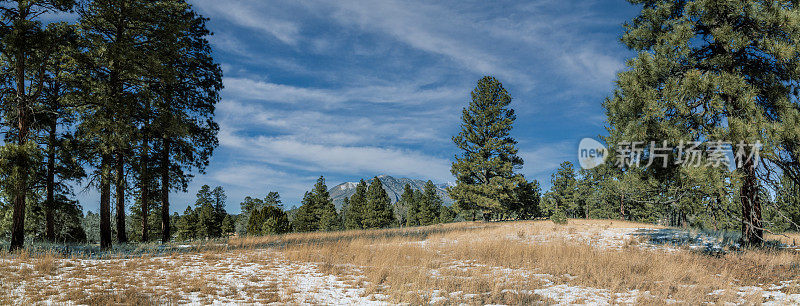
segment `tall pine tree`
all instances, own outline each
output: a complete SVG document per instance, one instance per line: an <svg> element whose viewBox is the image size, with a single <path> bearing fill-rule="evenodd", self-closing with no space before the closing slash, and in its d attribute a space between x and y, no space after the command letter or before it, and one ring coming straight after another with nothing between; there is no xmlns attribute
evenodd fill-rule
<svg viewBox="0 0 800 306"><path fill-rule="evenodd" d="M460 133L452 138L454 142L463 152L455 157L456 161L452 165L451 172L456 177L457 185L448 189L449 194L456 202L457 207L462 210L482 210L486 216L504 210L514 199L514 189L525 180L514 171L522 167L523 161L517 154L516 142L510 135L513 123L516 118L513 109L509 108L512 98L499 81L489 75L480 80L471 95L472 99L468 107L463 109L461 129Z"/></svg>
<svg viewBox="0 0 800 306"><path fill-rule="evenodd" d="M374 177L366 192L366 206L364 211L362 224L364 228L385 228L391 226L394 222L394 214L390 199L381 182L377 177Z"/></svg>

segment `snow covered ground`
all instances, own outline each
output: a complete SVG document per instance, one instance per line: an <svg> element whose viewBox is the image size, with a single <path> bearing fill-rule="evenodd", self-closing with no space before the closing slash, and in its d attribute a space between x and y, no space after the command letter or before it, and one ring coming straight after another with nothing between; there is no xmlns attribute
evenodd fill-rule
<svg viewBox="0 0 800 306"><path fill-rule="evenodd" d="M178 304L344 304L375 305L394 304L403 300L389 294L384 285L370 283L364 272L369 267L350 265L333 265L321 262L290 261L286 253L275 249L238 249L234 250L111 259L0 258L0 304L93 304L99 301L171 303ZM543 273L536 268L524 269L495 266L473 260L454 260L430 266L420 265L419 269L427 269L427 277L445 280L479 276L493 281L493 289L483 292L448 291L436 288L414 291L425 304L461 303L474 304L483 295L497 295L496 288L503 288L499 294L519 297L520 304L534 301L551 304L633 304L652 301L655 297L648 291L631 290L619 292L580 285L572 281L578 276L568 274L554 275ZM726 242L714 237L672 229L598 226L586 228L576 226L536 232L527 231L525 223L511 223L507 240L527 244L542 244L560 239L601 249L641 248L655 252L675 252L690 249L725 248ZM800 296L797 292L798 280L787 280L779 283L737 287L712 292L708 296L738 295L737 303L749 303L754 296L760 296L765 304L800 304ZM432 249L469 240L469 233L450 239L437 237L405 242L410 247ZM693 303L689 301L667 299L665 303ZM386 246L378 243L368 246L378 248Z"/></svg>

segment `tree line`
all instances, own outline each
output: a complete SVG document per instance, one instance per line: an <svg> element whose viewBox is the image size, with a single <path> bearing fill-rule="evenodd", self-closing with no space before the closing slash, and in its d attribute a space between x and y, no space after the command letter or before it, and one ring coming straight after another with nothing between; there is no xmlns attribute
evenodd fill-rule
<svg viewBox="0 0 800 306"><path fill-rule="evenodd" d="M59 0L4 1L0 10L0 68L2 72L2 126L5 136L0 152L0 178L3 200L0 209L13 249L21 248L26 236L51 242L72 239L66 224L58 220L76 219L81 210L74 201L71 186L80 183L99 191L99 240L103 250L111 247L113 231L118 242L129 242L125 210L127 202L134 201L133 209L139 223L138 241L152 240L152 222L157 219L161 241L168 241L172 234L169 210L171 190L184 190L195 171L203 172L217 143L218 126L212 118L222 85L220 68L213 58L208 38L207 19L197 14L187 2L182 0L105 0L83 1ZM42 16L69 16L78 16L76 21L44 22ZM112 200L116 217L112 228Z"/></svg>

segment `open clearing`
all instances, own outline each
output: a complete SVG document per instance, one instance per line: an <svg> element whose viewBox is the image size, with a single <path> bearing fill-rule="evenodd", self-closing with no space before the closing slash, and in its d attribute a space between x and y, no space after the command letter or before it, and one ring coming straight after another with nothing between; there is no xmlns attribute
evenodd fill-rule
<svg viewBox="0 0 800 306"><path fill-rule="evenodd" d="M711 237L687 240L681 245L660 245L664 235L687 234L683 231L624 221L570 220L568 225L556 225L548 221L485 223L468 222L418 228L324 233L305 233L276 236L234 238L224 241L188 246L186 251L136 257L99 259L68 257L50 254L4 254L0 260L0 304L62 303L87 304L128 303L134 304L187 303L201 304L274 303L391 304L400 303L423 304L521 304L538 303L647 304L746 303L800 304L800 254L790 249L706 253L709 246L726 249Z"/></svg>

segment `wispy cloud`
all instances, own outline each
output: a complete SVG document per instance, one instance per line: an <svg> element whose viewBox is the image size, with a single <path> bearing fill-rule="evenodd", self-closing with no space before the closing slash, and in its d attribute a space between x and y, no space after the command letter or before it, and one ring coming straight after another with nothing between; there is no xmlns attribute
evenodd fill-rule
<svg viewBox="0 0 800 306"><path fill-rule="evenodd" d="M426 89L415 84L373 85L360 87L356 86L337 89L331 89L307 87L301 87L274 83L244 78L226 78L224 82L226 87L225 92L227 97L244 100L265 101L283 103L313 103L322 104L329 107L346 102L417 104L435 101L452 101L461 96L466 96L463 89L458 89L450 87L441 87Z"/></svg>
<svg viewBox="0 0 800 306"><path fill-rule="evenodd" d="M242 157L269 164L276 164L283 167L290 167L298 170L315 172L362 173L376 174L384 173L444 181L449 178L450 164L449 160L411 150L407 150L384 147L360 146L325 145L300 141L287 137L273 137L261 136L251 137L241 136L230 133L221 137L221 145L230 149L236 150Z"/></svg>
<svg viewBox="0 0 800 306"><path fill-rule="evenodd" d="M298 41L300 29L297 23L269 14L275 11L274 6L262 5L267 3L256 1L248 1L228 0L224 1L206 0L196 0L192 2L206 14L213 15L217 18L222 18L231 23L267 34L288 45L296 45Z"/></svg>

